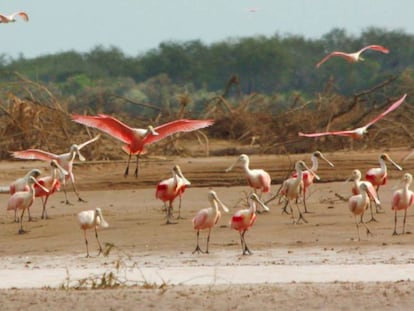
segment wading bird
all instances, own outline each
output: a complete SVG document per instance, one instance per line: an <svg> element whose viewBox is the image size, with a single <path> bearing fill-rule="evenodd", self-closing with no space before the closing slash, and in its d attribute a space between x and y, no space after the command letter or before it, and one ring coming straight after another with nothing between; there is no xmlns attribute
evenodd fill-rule
<svg viewBox="0 0 414 311"><path fill-rule="evenodd" d="M312 166L309 170L305 170L303 173L303 187L302 191L303 195L303 201L305 210L303 212L308 213L307 209L306 200L306 196L308 188L314 183L315 175L314 173L316 173L318 169L319 165L318 159L321 159L328 163L331 167L334 167L334 164L327 159L320 151L316 151L312 154L311 158ZM292 177L297 177L297 173L295 171L292 175Z"/></svg>
<svg viewBox="0 0 414 311"><path fill-rule="evenodd" d="M380 167L372 168L367 171L365 175L365 179L371 183L376 189L377 196L379 199L379 189L381 185L385 185L387 181L387 165L386 167L385 161L389 162L400 171L402 170L402 167L400 166L390 158L388 154L384 153L379 156L379 159Z"/></svg>
<svg viewBox="0 0 414 311"><path fill-rule="evenodd" d="M360 170L356 169L354 169L351 175L346 181L352 180L354 182L353 186L351 190L353 195L361 194L360 193L360 185L364 183L369 190L368 193L370 200L370 205L369 203L371 214L371 218L368 222L376 221L376 219L374 218L372 206L372 201L374 201L376 207L376 210L377 214L380 208L381 208L380 205L380 201L377 195L376 191L371 182L367 181L361 181L361 179L362 175ZM376 195L373 197L369 196L372 192ZM375 202L379 202L378 206Z"/></svg>
<svg viewBox="0 0 414 311"><path fill-rule="evenodd" d="M18 12L17 12L10 15L6 15L0 14L0 23L5 23L16 22L16 16L18 16L22 18L23 20L27 22L29 19L28 15L26 12L22 11Z"/></svg>
<svg viewBox="0 0 414 311"><path fill-rule="evenodd" d="M301 190L303 187L303 174L305 170L314 175L317 180L321 179L312 170L308 168L304 162L300 160L295 163L296 177L291 177L287 179L283 182L280 190L280 194L286 198L286 203L283 209L284 212L288 212L286 211L287 205L291 206L290 207L292 218L294 221L294 223L298 223L301 219L307 223L307 220L303 216L302 212L301 212L297 202L300 196ZM298 211L299 216L296 222L294 219L293 210L290 202L294 200Z"/></svg>
<svg viewBox="0 0 414 311"><path fill-rule="evenodd" d="M99 139L100 135L97 135L96 137L81 144L80 145L74 144L70 147L70 152L58 155L53 153L48 152L38 149L29 149L21 151L15 151L10 153L16 158L47 161L55 160L62 168L69 173L61 180L65 196L65 200L66 204L70 204L67 198L67 195L65 187L67 179L70 179L73 189L78 198L78 201L86 202L80 196L80 195L76 189L74 176L73 171L73 162L77 154L80 161L85 161L85 159L80 152L80 150L89 144Z"/></svg>
<svg viewBox="0 0 414 311"><path fill-rule="evenodd" d="M50 162L51 171L51 175L38 179L38 183L49 190L46 193L43 189L36 185L34 186L35 192L35 197L41 197L42 203L42 210L41 219L47 219L48 217L46 207L49 196L56 192L60 190L61 185L60 181L63 177L69 173L59 165L55 159Z"/></svg>
<svg viewBox="0 0 414 311"><path fill-rule="evenodd" d="M357 230L358 237L358 241L360 241L359 224L357 218L359 215L363 225L364 225L366 229L367 235L371 233L367 225L363 219L363 215L365 211L370 203L370 199L368 193L375 198L375 194L368 188L366 184L362 183L361 182L360 186L360 193L355 195L351 196L348 201L348 205L350 210L353 214L355 218L355 222ZM379 201L375 203L379 205Z"/></svg>
<svg viewBox="0 0 414 311"><path fill-rule="evenodd" d="M322 64L332 57L337 56L341 57L348 61L348 62L353 63L365 60L360 56L364 51L369 50L373 50L381 52L385 54L389 54L389 49L379 45L369 45L356 52L352 53L348 53L337 51L335 51L331 53L324 57L321 61L316 64L316 67L319 68L321 64Z"/></svg>
<svg viewBox="0 0 414 311"><path fill-rule="evenodd" d="M225 172L229 172L238 162L242 163L246 178L249 185L253 190L255 194L258 188L260 191L259 198L261 199L263 193L270 192L271 182L271 178L269 174L265 170L261 169L249 169L249 157L245 154L241 154L237 160L230 167L225 170Z"/></svg>
<svg viewBox="0 0 414 311"><path fill-rule="evenodd" d="M392 209L395 213L395 219L394 230L393 235L397 235L396 227L397 225L397 212L404 209L404 214L402 234L405 234L405 228L406 222L407 210L414 202L414 194L409 188L413 178L410 173L405 173L399 183L403 185L402 189L397 190L393 193L392 200Z"/></svg>
<svg viewBox="0 0 414 311"><path fill-rule="evenodd" d="M179 199L179 214L177 218L181 217L180 215L182 196L187 186L191 185L190 181L185 178L179 166L175 165L172 170L173 177L164 180L158 183L156 190L155 197L163 201L166 209L166 217L167 219L166 224L171 224L171 220L173 205L172 207L173 202L178 195ZM166 206L167 201L170 203Z"/></svg>
<svg viewBox="0 0 414 311"><path fill-rule="evenodd" d="M258 197L255 193L251 193L249 197L249 201L250 207L247 209L238 210L231 218L230 223L230 227L235 230L239 231L241 242L242 251L242 255L252 254L247 245L244 236L247 230L252 227L256 220L256 203L262 206L263 209L268 209L262 201Z"/></svg>
<svg viewBox="0 0 414 311"><path fill-rule="evenodd" d="M140 155L145 153L145 146L158 141L166 137L179 132L189 132L201 129L210 126L214 123L214 120L192 120L182 119L173 121L154 128L150 125L145 129L130 127L117 119L108 115L100 114L96 116L78 115L74 114L72 117L73 121L90 127L96 128L106 133L125 144L122 148L129 156L127 166L125 170L124 176L128 175L131 158L132 155L136 155L136 168L134 174L137 178L138 174L139 161Z"/></svg>
<svg viewBox="0 0 414 311"><path fill-rule="evenodd" d="M405 94L398 100L391 105L390 105L388 109L383 112L368 123L362 127L357 128L353 130L336 131L332 131L316 133L305 133L299 132L298 135L305 137L317 137L329 135L345 136L350 137L354 139L361 139L365 133L366 134L369 127L386 116L389 113L393 111L399 107L404 101L407 95Z"/></svg>
<svg viewBox="0 0 414 311"><path fill-rule="evenodd" d="M20 228L18 232L20 234L25 233L22 226L23 218L24 213L27 208L28 211L35 199L35 195L34 184L36 184L40 187L46 192L49 191L38 183L36 179L32 176L30 176L27 184L30 190L26 191L20 191L16 192L10 197L8 201L7 210L15 210L19 209L22 210L20 218Z"/></svg>
<svg viewBox="0 0 414 311"><path fill-rule="evenodd" d="M89 229L94 229L95 233L95 236L99 246L99 251L97 255L98 257L103 251L100 241L99 241L97 229L101 227L106 228L109 226L103 217L102 212L100 208L96 208L95 210L88 210L78 213L78 221L81 229L83 230L87 253L86 257L90 257L89 253L87 236L86 235L86 231Z"/></svg>
<svg viewBox="0 0 414 311"><path fill-rule="evenodd" d="M209 245L211 229L217 224L221 217L221 212L218 210L220 205L224 212L228 213L229 209L224 205L218 197L215 191L210 190L208 194L208 199L211 207L200 210L195 216L192 220L194 230L197 230L197 245L193 253L197 252L198 253L209 253L208 247ZM203 229L208 229L208 233L206 247L206 252L202 251L199 245L199 236L200 230L205 230Z"/></svg>

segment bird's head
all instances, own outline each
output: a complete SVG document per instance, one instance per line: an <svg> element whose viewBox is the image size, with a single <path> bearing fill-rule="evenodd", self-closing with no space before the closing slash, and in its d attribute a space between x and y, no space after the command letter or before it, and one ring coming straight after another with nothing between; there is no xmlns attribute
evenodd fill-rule
<svg viewBox="0 0 414 311"><path fill-rule="evenodd" d="M222 208L224 212L228 213L229 211L229 210L224 204L218 197L215 191L211 190L210 192L209 190L208 198L210 202L216 202Z"/></svg>

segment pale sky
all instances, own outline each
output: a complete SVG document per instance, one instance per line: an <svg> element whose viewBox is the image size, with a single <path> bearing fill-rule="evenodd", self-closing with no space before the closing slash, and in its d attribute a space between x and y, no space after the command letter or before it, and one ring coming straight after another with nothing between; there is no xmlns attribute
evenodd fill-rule
<svg viewBox="0 0 414 311"><path fill-rule="evenodd" d="M24 9L29 15L30 21L26 23L19 19L16 23L0 24L0 35L2 44L0 54L5 54L15 58L21 54L26 58L72 50L79 52L87 52L98 45L119 47L126 55L135 56L157 47L161 42L170 41L183 42L200 39L205 45L229 39L258 35L270 37L277 33L281 35L291 34L316 39L329 32L335 27L347 29L348 34L357 36L364 30L371 26L384 28L388 30L402 30L409 34L414 34L414 1L408 0L227 0L63 0L0 0L2 4L0 13L7 15Z"/></svg>

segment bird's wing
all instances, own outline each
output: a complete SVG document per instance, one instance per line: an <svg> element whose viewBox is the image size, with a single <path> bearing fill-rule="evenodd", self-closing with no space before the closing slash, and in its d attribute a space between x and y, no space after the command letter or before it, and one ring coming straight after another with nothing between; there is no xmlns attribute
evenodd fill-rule
<svg viewBox="0 0 414 311"><path fill-rule="evenodd" d="M404 94L401 98L391 105L390 107L375 118L365 125L366 128L370 126L376 122L383 118L389 113L393 111L399 107L404 101L407 95L408 94Z"/></svg>
<svg viewBox="0 0 414 311"><path fill-rule="evenodd" d="M176 120L162 125L153 129L160 135L148 135L145 139L145 144L150 144L160 140L168 136L178 132L189 132L200 129L210 126L215 122L211 119L205 120L193 120L182 119Z"/></svg>
<svg viewBox="0 0 414 311"><path fill-rule="evenodd" d="M132 128L122 122L118 120L113 117L107 115L101 114L97 116L92 116L72 114L72 119L73 121L87 126L96 128L125 143L128 144L134 139L134 133Z"/></svg>
<svg viewBox="0 0 414 311"><path fill-rule="evenodd" d="M9 22L9 18L7 16L0 14L0 22L3 23L8 23Z"/></svg>
<svg viewBox="0 0 414 311"><path fill-rule="evenodd" d="M334 56L337 56L342 57L349 61L352 60L348 53L341 52L337 51L334 51L326 56L320 61L316 64L316 67L319 68L321 64L322 64L328 60L330 58Z"/></svg>
<svg viewBox="0 0 414 311"><path fill-rule="evenodd" d="M363 48L359 51L361 53L369 49L382 52L383 53L387 54L389 53L389 49L386 48L382 46L378 45L371 45L367 46Z"/></svg>
<svg viewBox="0 0 414 311"><path fill-rule="evenodd" d="M56 160L58 159L58 155L38 149L27 149L27 150L11 152L12 156L16 158L22 159L41 160L45 161Z"/></svg>
<svg viewBox="0 0 414 311"><path fill-rule="evenodd" d="M100 138L100 134L91 139L79 145L78 146L79 151L81 149L87 145L93 142L94 142Z"/></svg>
<svg viewBox="0 0 414 311"><path fill-rule="evenodd" d="M344 131L332 131L328 132L312 133L308 133L308 134L300 132L298 134L299 136L308 137L317 137L330 135L345 136L349 136L351 137L355 135L355 130L346 130Z"/></svg>

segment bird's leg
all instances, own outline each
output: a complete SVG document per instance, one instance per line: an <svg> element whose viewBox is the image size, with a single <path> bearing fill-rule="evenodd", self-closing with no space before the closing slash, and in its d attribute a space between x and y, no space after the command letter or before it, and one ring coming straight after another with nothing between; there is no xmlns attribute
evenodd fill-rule
<svg viewBox="0 0 414 311"><path fill-rule="evenodd" d="M358 240L359 241L360 241L359 226L356 215L355 218L355 222L357 230Z"/></svg>
<svg viewBox="0 0 414 311"><path fill-rule="evenodd" d="M393 235L398 235L396 228L397 224L397 209L395 209L394 225L394 228Z"/></svg>
<svg viewBox="0 0 414 311"><path fill-rule="evenodd" d="M372 235L372 234L367 225L366 222L362 222L362 223L365 227L366 228L366 232L367 236Z"/></svg>
<svg viewBox="0 0 414 311"><path fill-rule="evenodd" d="M18 223L20 220L18 216L17 215L17 209L15 209L14 218L14 222Z"/></svg>
<svg viewBox="0 0 414 311"><path fill-rule="evenodd" d="M288 210L287 212L287 207L289 203L289 200L286 200L286 202L282 210L282 214L286 214L289 215Z"/></svg>
<svg viewBox="0 0 414 311"><path fill-rule="evenodd" d="M404 212L403 227L402 235L403 234L405 234L405 227L406 223L407 209L405 209Z"/></svg>
<svg viewBox="0 0 414 311"><path fill-rule="evenodd" d="M97 230L95 227L95 236L99 246L99 251L97 255L98 256L101 254L103 250L100 242L98 236Z"/></svg>
<svg viewBox="0 0 414 311"><path fill-rule="evenodd" d="M371 215L371 219L367 222L377 222L377 221L374 217L372 205L372 201L370 199L369 206ZM362 220L361 218L361 222L363 222ZM362 215L361 216L362 218Z"/></svg>
<svg viewBox="0 0 414 311"><path fill-rule="evenodd" d="M129 153L127 164L127 166L124 173L124 177L127 177L129 173L129 168L131 157L131 153Z"/></svg>
<svg viewBox="0 0 414 311"><path fill-rule="evenodd" d="M42 201L42 203L43 211L42 209L41 219L46 219L48 218L46 210L46 206L49 195L48 197L47 195L45 199L42 198L44 197L41 197Z"/></svg>
<svg viewBox="0 0 414 311"><path fill-rule="evenodd" d="M180 193L179 198L179 204L178 215L176 219L183 219L185 218L181 217L180 210L181 212L181 207L182 197Z"/></svg>
<svg viewBox="0 0 414 311"><path fill-rule="evenodd" d="M210 228L208 233L207 240L206 249L205 253L209 253L208 249L210 238L211 228Z"/></svg>
<svg viewBox="0 0 414 311"><path fill-rule="evenodd" d="M166 212L167 214L167 219L166 224L175 224L175 222L171 222L170 218L172 217L172 211L173 207L172 204L172 200L171 202L170 200L169 205Z"/></svg>
<svg viewBox="0 0 414 311"><path fill-rule="evenodd" d="M86 247L87 253L86 258L90 257L88 247L88 241L86 235L86 230L84 230L84 236Z"/></svg>
<svg viewBox="0 0 414 311"><path fill-rule="evenodd" d="M244 243L244 239L241 232L238 233L240 233L240 237L241 243L242 251L244 254L244 248L245 250Z"/></svg>
<svg viewBox="0 0 414 311"><path fill-rule="evenodd" d="M25 232L25 230L24 232L22 224L23 222L23 217L25 210L24 208L23 210L20 217L20 228L18 232L20 234L26 233Z"/></svg>
<svg viewBox="0 0 414 311"><path fill-rule="evenodd" d="M247 254L251 255L252 253L249 249L245 241L245 240L244 236L247 230L244 230L241 236L242 236L242 237L244 244L243 255L247 255Z"/></svg>
<svg viewBox="0 0 414 311"><path fill-rule="evenodd" d="M81 198L79 193L76 188L75 182L72 178L71 182L73 190L77 196L78 197L78 201L81 202L87 202L87 201Z"/></svg>
<svg viewBox="0 0 414 311"><path fill-rule="evenodd" d="M136 178L138 177L139 167L140 154L137 154L136 159L136 166L135 170L134 175Z"/></svg>
<svg viewBox="0 0 414 311"><path fill-rule="evenodd" d="M301 219L306 223L308 223L308 222L303 216L302 212L301 212L298 204L296 204L296 205L298 212L299 216L297 220L296 219L296 223L299 223Z"/></svg>
<svg viewBox="0 0 414 311"><path fill-rule="evenodd" d="M28 212L28 220L29 222L33 220L30 213L30 208L29 207L27 208Z"/></svg>
<svg viewBox="0 0 414 311"><path fill-rule="evenodd" d="M203 252L200 247L199 244L199 231L201 230L197 230L197 245L195 249L192 253L193 254L197 252L198 253L203 253Z"/></svg>

